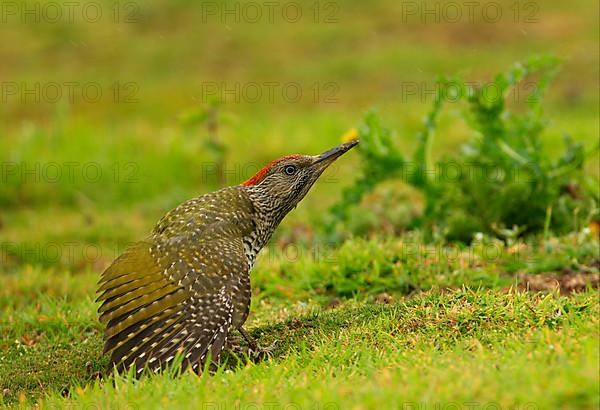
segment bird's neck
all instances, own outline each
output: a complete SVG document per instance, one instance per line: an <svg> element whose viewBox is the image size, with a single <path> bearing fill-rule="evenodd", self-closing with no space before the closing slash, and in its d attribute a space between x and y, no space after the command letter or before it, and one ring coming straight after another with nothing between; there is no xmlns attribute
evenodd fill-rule
<svg viewBox="0 0 600 410"><path fill-rule="evenodd" d="M261 249L267 244L277 227L289 211L288 207L276 198L274 198L255 187L244 187L253 206L254 210L252 217L254 225L254 229L244 238L244 242L246 250L246 254L248 257L251 265L253 265L256 256Z"/></svg>

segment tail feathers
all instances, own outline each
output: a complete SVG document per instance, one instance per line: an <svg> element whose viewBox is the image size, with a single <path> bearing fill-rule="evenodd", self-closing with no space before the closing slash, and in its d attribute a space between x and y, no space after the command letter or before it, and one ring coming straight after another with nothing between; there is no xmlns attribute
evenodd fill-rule
<svg viewBox="0 0 600 410"><path fill-rule="evenodd" d="M182 355L182 370L191 367L197 371L201 369L209 358L213 361L217 361L231 331L233 315L233 304L230 298L224 296L223 291L209 297L205 296L202 300L187 300L179 306L180 309L172 312L166 311L151 318L139 322L108 339L104 348L111 352L111 364L122 370L135 366L136 375L140 376L145 368L155 372L163 370L173 362L178 354Z"/></svg>

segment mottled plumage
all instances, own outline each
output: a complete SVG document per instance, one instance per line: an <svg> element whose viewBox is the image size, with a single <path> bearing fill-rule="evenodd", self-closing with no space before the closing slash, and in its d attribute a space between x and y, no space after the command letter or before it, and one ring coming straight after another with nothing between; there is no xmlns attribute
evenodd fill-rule
<svg viewBox="0 0 600 410"><path fill-rule="evenodd" d="M100 321L106 326L104 352L111 355L111 364L122 370L134 365L139 375L146 367L154 371L162 370L179 352L183 357L182 368L201 369L208 357L217 360L232 330L237 329L243 332L242 326L248 317L251 293L249 273L260 250L266 243L281 220L303 197L328 165L358 142L352 141L318 156L289 156L272 162L243 184L222 189L187 201L166 214L158 223L148 238L133 245L117 258L101 276L98 300L102 303L99 309Z"/></svg>

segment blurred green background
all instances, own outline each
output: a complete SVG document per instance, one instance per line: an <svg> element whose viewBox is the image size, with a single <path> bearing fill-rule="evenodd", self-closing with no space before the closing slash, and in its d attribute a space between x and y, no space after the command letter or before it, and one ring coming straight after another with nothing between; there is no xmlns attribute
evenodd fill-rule
<svg viewBox="0 0 600 410"><path fill-rule="evenodd" d="M565 132L591 150L598 141L598 3L586 1L512 2L478 3L471 9L462 3L361 1L278 3L272 8L257 2L113 2L109 0L57 8L57 2L3 2L0 57L0 77L3 85L0 109L0 156L4 164L0 193L0 236L6 241L21 243L73 240L81 243L120 244L143 237L164 212L182 201L220 186L206 171L216 161L225 161L226 186L246 180L258 166L285 153L317 153L337 144L348 129L357 125L365 111L375 106L390 127L398 131L393 140L404 151L413 152L415 135L432 104L437 74L460 75L474 82L485 82L514 62L535 54L550 53L564 60L561 72L547 93L546 113L552 120L544 135L549 155L558 150ZM348 154L328 180L319 182L305 202L284 222L280 232L286 233L306 224L319 223L320 212L335 202L341 189L355 178L358 156ZM442 114L433 149L434 158L455 151L471 134L450 103ZM191 124L185 119L196 118L213 101L220 100L218 126L220 151L210 144L210 132L204 123ZM405 194L405 204L418 213L420 197L401 183L397 188ZM598 175L598 151L587 163L588 172ZM519 103L528 94L526 89L513 97ZM291 96L299 88L303 95L296 103ZM94 176L98 167L103 175L86 179L84 170ZM70 161L76 162L72 179L68 174ZM98 267L104 266L114 256L112 252ZM262 95L254 98L257 83ZM56 164L63 175L55 178Z"/></svg>

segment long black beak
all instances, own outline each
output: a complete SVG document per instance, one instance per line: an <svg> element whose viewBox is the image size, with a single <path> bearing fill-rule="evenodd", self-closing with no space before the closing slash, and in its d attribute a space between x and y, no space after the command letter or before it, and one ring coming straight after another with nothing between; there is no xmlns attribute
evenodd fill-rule
<svg viewBox="0 0 600 410"><path fill-rule="evenodd" d="M355 146L359 144L359 140L353 140L348 142L347 142L329 150L315 157L315 160L313 164L322 163L320 162L330 163L342 155Z"/></svg>

